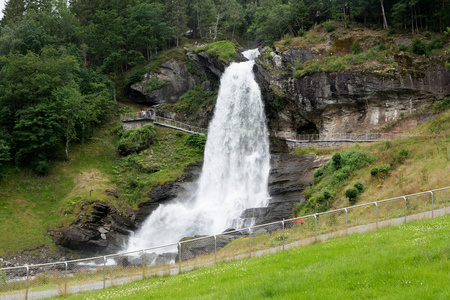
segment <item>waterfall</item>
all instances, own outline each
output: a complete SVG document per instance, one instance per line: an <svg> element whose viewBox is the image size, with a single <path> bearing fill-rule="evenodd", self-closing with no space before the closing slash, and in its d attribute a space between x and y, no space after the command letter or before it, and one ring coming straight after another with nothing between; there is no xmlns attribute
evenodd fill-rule
<svg viewBox="0 0 450 300"><path fill-rule="evenodd" d="M258 50L250 50L243 53L250 61L245 62L233 63L226 69L221 79L218 97L212 121L210 122L205 150L203 167L195 194L189 199L177 199L166 205L160 205L147 219L139 230L130 238L127 251L131 251L179 242L180 238L197 235L210 235L219 233L230 227L236 228L240 225L239 218L245 209L256 207L266 206L269 200L268 187L268 179L270 167L269 141L260 89L255 80L252 70L255 58L259 54Z"/></svg>

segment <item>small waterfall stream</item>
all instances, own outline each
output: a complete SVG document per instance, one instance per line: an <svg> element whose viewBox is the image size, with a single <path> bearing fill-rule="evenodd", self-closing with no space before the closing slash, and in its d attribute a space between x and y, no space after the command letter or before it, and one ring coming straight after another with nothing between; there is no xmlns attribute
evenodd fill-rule
<svg viewBox="0 0 450 300"><path fill-rule="evenodd" d="M259 53L257 49L243 53L250 61L231 64L222 75L218 97L213 118L209 126L202 172L199 179L196 193L189 199L177 199L166 205L160 205L147 219L139 230L130 238L127 251L131 251L178 242L181 238L196 235L210 235L219 233L230 227L237 228L245 224L239 217L245 209L256 207L266 206L269 200L268 187L268 179L270 168L269 142L264 110L259 87L256 82L252 71L254 60Z"/></svg>

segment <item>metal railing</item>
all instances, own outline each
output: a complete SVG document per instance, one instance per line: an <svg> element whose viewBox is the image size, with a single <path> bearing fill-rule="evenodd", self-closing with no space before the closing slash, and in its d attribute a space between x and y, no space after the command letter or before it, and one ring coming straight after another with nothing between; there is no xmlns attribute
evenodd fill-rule
<svg viewBox="0 0 450 300"><path fill-rule="evenodd" d="M184 131L190 133L197 133L203 135L207 133L207 129L185 123L180 122L169 118L165 118L157 115L153 112L149 115L147 111L141 113L137 112L125 113L120 115L120 121L125 122L137 121L146 120L151 120L157 125L166 126L175 129Z"/></svg>
<svg viewBox="0 0 450 300"><path fill-rule="evenodd" d="M369 133L337 133L315 134L299 134L287 132L279 132L274 134L276 137L290 141L308 142L315 141L377 141L406 138L413 136L408 134L402 133Z"/></svg>
<svg viewBox="0 0 450 300"><path fill-rule="evenodd" d="M24 266L0 269L0 299L39 299L101 289L151 277L173 275L199 267L214 264L218 262L234 260L271 253L293 247L297 247L339 236L371 230L391 225L398 225L409 221L432 218L450 213L450 187L446 187L414 194L393 198L295 218L257 226L186 240L171 244L137 251L62 262Z"/></svg>
<svg viewBox="0 0 450 300"><path fill-rule="evenodd" d="M166 125L175 129L179 129L190 133L206 134L207 133L207 129L191 125L177 121L176 121L172 119L166 118L159 116L155 116L154 123L157 124L162 125Z"/></svg>

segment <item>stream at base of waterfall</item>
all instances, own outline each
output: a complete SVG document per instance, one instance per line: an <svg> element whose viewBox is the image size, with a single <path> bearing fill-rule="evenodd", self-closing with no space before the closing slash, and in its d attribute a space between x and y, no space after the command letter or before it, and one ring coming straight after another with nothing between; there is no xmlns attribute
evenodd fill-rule
<svg viewBox="0 0 450 300"><path fill-rule="evenodd" d="M252 70L255 58L260 54L256 49L246 51L242 54L250 61L230 64L222 75L219 92L213 118L209 126L202 171L199 179L195 184L197 189L188 197L179 197L168 204L160 205L146 220L138 231L130 237L126 251L132 251L176 243L182 238L197 235L211 235L220 233L229 228L237 229L253 225L251 221L239 218L245 209L267 206L269 200L268 181L270 166L269 137L260 89L254 78Z"/></svg>

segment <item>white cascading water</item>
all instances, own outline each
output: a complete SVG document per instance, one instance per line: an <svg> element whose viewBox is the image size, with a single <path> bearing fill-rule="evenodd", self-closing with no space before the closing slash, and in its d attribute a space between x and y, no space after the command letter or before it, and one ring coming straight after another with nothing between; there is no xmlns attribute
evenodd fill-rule
<svg viewBox="0 0 450 300"><path fill-rule="evenodd" d="M182 199L174 200L171 204L161 205L152 213L137 232L130 238L127 251L132 251L179 242L180 238L198 235L210 235L219 233L230 227L239 228L239 217L245 209L264 206L268 205L268 179L270 167L269 141L260 89L256 82L252 71L254 60L259 53L257 49L243 53L250 61L231 64L222 75L218 97L213 118L209 127L205 151L203 168L198 183L197 193L190 199Z"/></svg>

